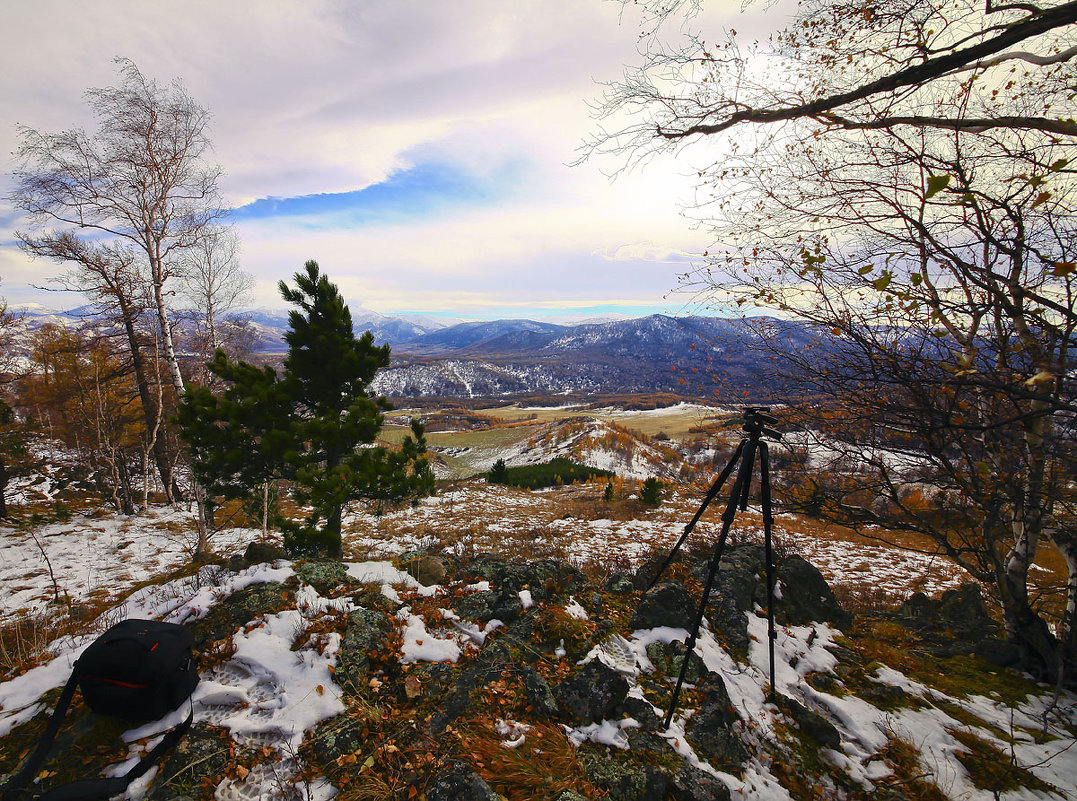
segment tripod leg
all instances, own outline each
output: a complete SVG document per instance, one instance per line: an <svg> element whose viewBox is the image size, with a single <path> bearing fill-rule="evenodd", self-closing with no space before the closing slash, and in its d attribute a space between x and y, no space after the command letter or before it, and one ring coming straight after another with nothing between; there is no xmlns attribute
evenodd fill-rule
<svg viewBox="0 0 1077 801"><path fill-rule="evenodd" d="M663 728L668 729L673 717L689 663L695 648L710 592L718 572L728 533L734 520L737 506L741 496L743 484L751 475L755 451L754 443L749 442L747 448L739 449L744 452L737 478L731 491L727 507L722 517L723 523L718 543L712 556L707 578L691 631L685 645L685 653L664 723Z"/></svg>
<svg viewBox="0 0 1077 801"><path fill-rule="evenodd" d="M648 591L653 588L672 561L674 556L683 544L738 463L745 447L746 440L742 440L738 446L734 454L706 494L703 502L692 519L686 526L682 534L644 592Z"/></svg>
<svg viewBox="0 0 1077 801"><path fill-rule="evenodd" d="M766 569L769 661L771 683L770 700L773 704L776 698L775 659L775 647L776 633L774 619L775 593L775 569L772 542L772 527L773 519L770 486L768 449L766 442L760 442L761 503L765 538L765 549Z"/></svg>

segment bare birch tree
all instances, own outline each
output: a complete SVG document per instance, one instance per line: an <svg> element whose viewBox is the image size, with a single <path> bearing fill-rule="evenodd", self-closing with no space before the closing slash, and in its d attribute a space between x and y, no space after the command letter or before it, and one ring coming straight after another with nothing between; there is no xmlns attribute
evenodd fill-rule
<svg viewBox="0 0 1077 801"><path fill-rule="evenodd" d="M98 119L98 129L92 136L78 128L53 134L18 125L21 142L16 154L20 164L12 197L14 206L28 214L38 233L17 232L18 238L31 253L56 234L43 226L56 226L79 239L106 236L144 253L163 347L176 391L181 394L185 383L176 358L166 297L166 284L172 278L180 255L200 242L213 222L221 216L216 187L221 168L204 160L211 144L208 133L209 113L188 96L180 82L164 88L142 74L131 60L117 59L123 83L118 86L87 90L85 98Z"/></svg>
<svg viewBox="0 0 1077 801"><path fill-rule="evenodd" d="M16 154L19 164L11 199L14 206L27 214L36 231L16 233L27 252L62 257L49 252L50 245L63 235L87 247L111 246L114 253L134 251L144 255L161 347L176 395L183 395L184 381L174 346L167 287L183 255L198 244L221 215L216 187L221 168L205 160L211 145L208 132L209 112L191 98L177 80L165 88L148 78L129 59L117 59L121 80L119 86L91 89L84 95L99 123L93 135L78 129L49 134L27 126L17 127L21 142ZM203 553L207 547L203 530L198 549Z"/></svg>
<svg viewBox="0 0 1077 801"><path fill-rule="evenodd" d="M224 226L213 226L199 242L185 254L180 266L182 293L193 309L195 330L195 348L204 363L210 361L218 348L229 350L221 329L230 313L248 300L253 283L253 277L241 269L239 258L240 243L232 228ZM203 382L211 375L204 369Z"/></svg>

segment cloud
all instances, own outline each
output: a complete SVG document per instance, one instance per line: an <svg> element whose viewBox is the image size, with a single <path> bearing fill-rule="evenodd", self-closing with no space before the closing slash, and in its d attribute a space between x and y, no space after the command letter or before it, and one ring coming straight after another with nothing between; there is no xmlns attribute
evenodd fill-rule
<svg viewBox="0 0 1077 801"><path fill-rule="evenodd" d="M600 252L601 257L609 261L645 261L657 263L667 263L688 264L697 258L697 254L690 253L683 250L674 249L667 245L656 244L652 242L636 242L617 247L611 251Z"/></svg>
<svg viewBox="0 0 1077 801"><path fill-rule="evenodd" d="M316 0L266 3L261 0L189 0L181 5L104 0L76 6L62 0L8 4L0 47L0 152L11 152L17 143L14 120L48 131L94 124L81 96L85 88L115 83L114 54L130 57L149 76L163 82L179 77L194 98L212 112L213 155L225 168L221 189L243 239L243 264L258 280L260 302L274 303L277 283L312 257L377 311L407 308L453 311L499 306L616 302L658 303L675 282L674 268L710 242L678 215L678 199L689 197L695 173L664 157L611 183L597 161L569 168L585 135L595 128L587 103L601 95L600 81L619 78L623 64L638 62L635 8L597 0L545 0L541 3L506 3L502 0L355 2ZM42 280L42 265L0 245L4 294L29 296L28 280ZM0 240L9 239L16 220L0 227Z"/></svg>

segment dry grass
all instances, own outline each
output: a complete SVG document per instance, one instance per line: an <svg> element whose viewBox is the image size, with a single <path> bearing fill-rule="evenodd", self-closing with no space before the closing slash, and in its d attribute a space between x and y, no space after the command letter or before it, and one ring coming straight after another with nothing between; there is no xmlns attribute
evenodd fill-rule
<svg viewBox="0 0 1077 801"><path fill-rule="evenodd" d="M556 725L545 723L534 723L527 732L524 744L518 748L508 748L503 743L503 737L495 730L492 722L487 720L473 720L461 728L460 735L465 755L491 787L511 801L550 801L566 790L572 790L588 798L599 797L598 789L587 782L582 765L578 762L576 749Z"/></svg>
<svg viewBox="0 0 1077 801"><path fill-rule="evenodd" d="M89 603L70 603L44 614L30 614L17 618L0 628L0 677L11 678L48 661L52 656L48 649L49 644L63 637L103 632L113 621L103 614L111 604L111 598L96 598Z"/></svg>
<svg viewBox="0 0 1077 801"><path fill-rule="evenodd" d="M837 601L842 608L856 615L867 614L879 614L896 610L902 606L908 596L908 592L898 592L873 582L868 575L862 582L831 582L831 588Z"/></svg>

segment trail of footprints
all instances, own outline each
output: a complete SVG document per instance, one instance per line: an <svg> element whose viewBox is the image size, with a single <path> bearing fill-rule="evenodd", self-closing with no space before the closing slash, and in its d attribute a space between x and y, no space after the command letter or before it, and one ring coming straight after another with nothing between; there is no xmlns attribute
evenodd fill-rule
<svg viewBox="0 0 1077 801"><path fill-rule="evenodd" d="M248 774L239 780L225 778L214 791L217 801L256 801L264 797L268 787L273 789L273 797L285 801L299 801L303 796L293 780L299 768L290 752L289 743L292 737L291 730L274 722L282 709L283 689L272 674L263 669L255 669L241 661L233 660L213 669L202 681L207 690L199 698L196 715L198 720L226 728L240 716L247 722L246 730L233 731L233 738L239 745L254 749L268 749L275 752L273 757L253 766Z"/></svg>

